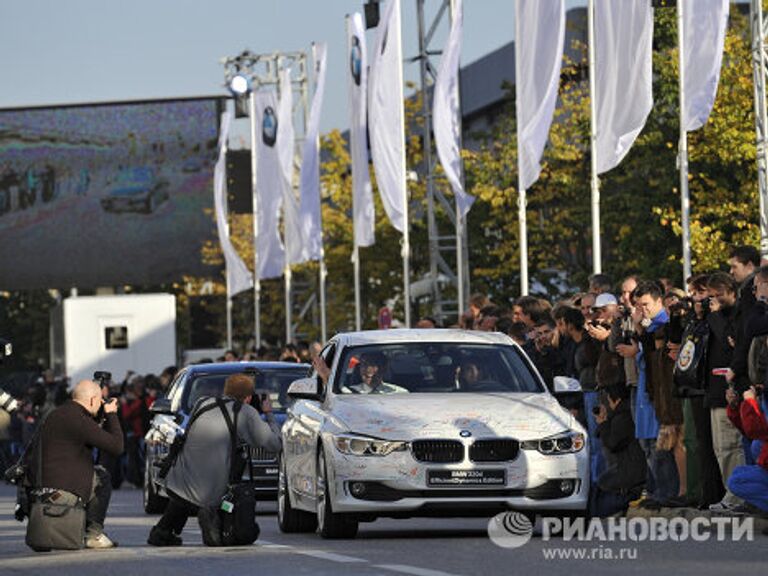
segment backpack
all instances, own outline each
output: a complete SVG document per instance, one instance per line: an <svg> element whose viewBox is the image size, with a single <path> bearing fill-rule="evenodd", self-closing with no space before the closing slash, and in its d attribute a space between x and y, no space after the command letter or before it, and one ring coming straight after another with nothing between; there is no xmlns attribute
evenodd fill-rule
<svg viewBox="0 0 768 576"><path fill-rule="evenodd" d="M705 373L705 360L709 334L709 326L706 320L693 320L684 330L678 356L674 366L673 377L676 397L692 397L704 395Z"/></svg>

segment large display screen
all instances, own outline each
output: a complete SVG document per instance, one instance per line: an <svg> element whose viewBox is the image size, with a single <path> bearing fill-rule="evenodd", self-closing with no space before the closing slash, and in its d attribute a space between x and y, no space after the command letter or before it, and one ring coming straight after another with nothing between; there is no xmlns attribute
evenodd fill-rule
<svg viewBox="0 0 768 576"><path fill-rule="evenodd" d="M183 275L208 276L215 271L202 263L201 250L204 243L215 238L212 177L216 160L220 99L200 99L26 109L0 110L0 290L158 284L179 280Z"/></svg>

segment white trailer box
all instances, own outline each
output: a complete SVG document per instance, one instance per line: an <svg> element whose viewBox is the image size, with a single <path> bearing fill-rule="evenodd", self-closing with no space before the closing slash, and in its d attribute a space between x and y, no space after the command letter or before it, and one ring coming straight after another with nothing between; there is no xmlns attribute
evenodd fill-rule
<svg viewBox="0 0 768 576"><path fill-rule="evenodd" d="M82 379L91 378L97 369L111 372L114 380L121 380L129 369L139 374L153 373L159 374L165 367L176 364L176 311L175 296L168 294L140 294L136 295L93 296L67 298L52 312L51 333L51 364L57 373L67 375L73 385Z"/></svg>

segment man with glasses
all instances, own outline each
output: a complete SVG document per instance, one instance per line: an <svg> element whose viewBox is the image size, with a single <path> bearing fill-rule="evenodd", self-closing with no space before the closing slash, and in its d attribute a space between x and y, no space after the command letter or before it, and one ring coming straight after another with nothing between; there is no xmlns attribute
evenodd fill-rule
<svg viewBox="0 0 768 576"><path fill-rule="evenodd" d="M98 549L111 548L117 545L102 531L111 495L110 475L104 468L93 464L93 449L97 448L118 457L123 451L123 431L117 415L117 399L104 402L99 385L90 380L83 380L74 387L71 400L52 411L43 424L39 442L30 458L30 464L34 471L38 456L42 461L42 477L35 480L38 487L67 491L79 497L86 505L86 547ZM105 419L103 428L97 421L102 406Z"/></svg>

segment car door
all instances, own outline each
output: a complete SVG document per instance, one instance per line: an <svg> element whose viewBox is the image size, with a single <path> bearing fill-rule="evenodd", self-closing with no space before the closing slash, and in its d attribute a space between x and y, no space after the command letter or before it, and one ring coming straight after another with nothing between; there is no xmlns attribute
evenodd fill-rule
<svg viewBox="0 0 768 576"><path fill-rule="evenodd" d="M297 400L288 411L288 417L284 426L283 447L289 483L297 504L304 508L314 509L316 473L316 460L317 448L320 442L320 434L325 418L323 402L311 400ZM331 374L329 378L329 386L334 376L334 365L337 345L332 342L321 352L321 356L331 368ZM314 369L311 374L311 378L319 378ZM327 394L327 388L323 395Z"/></svg>

